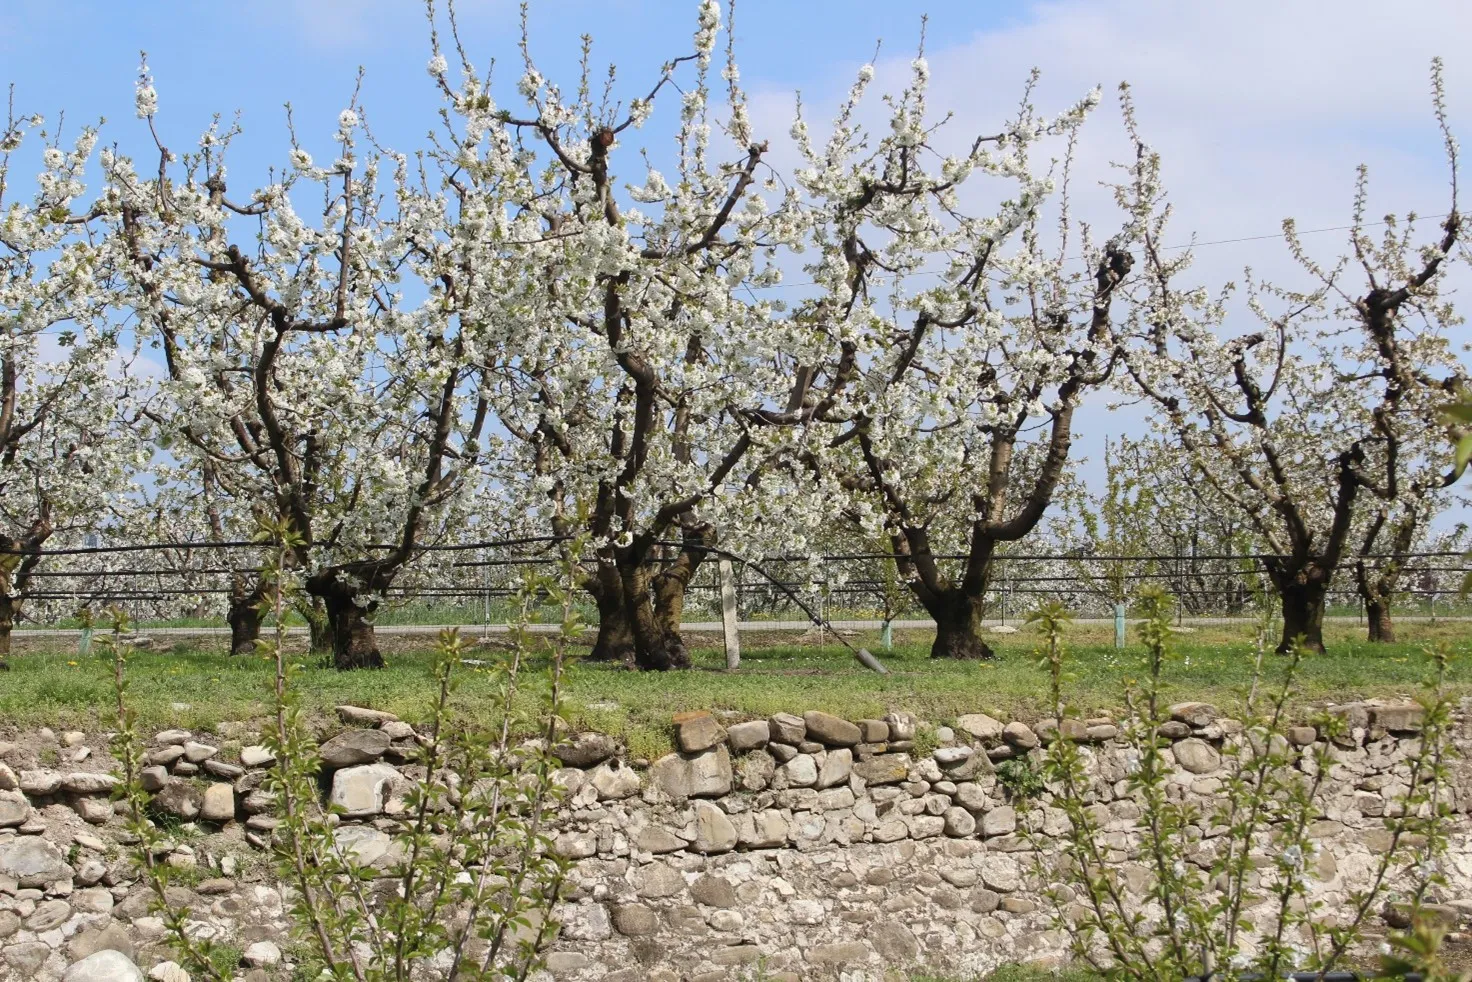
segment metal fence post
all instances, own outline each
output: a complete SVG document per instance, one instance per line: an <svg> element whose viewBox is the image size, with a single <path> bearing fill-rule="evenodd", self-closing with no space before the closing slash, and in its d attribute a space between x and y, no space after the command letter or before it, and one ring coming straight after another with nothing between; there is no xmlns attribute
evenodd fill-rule
<svg viewBox="0 0 1472 982"><path fill-rule="evenodd" d="M488 640L491 633L491 575L487 551L482 549L482 576L484 595L484 629L483 636Z"/></svg>
<svg viewBox="0 0 1472 982"><path fill-rule="evenodd" d="M740 644L738 632L738 616L736 588L730 559L721 558L718 562L722 611L722 618L727 670L734 670L740 666Z"/></svg>

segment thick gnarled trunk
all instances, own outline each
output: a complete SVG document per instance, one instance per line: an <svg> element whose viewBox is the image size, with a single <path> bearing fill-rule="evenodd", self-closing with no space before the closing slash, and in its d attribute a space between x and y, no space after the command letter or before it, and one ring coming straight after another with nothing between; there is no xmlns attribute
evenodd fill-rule
<svg viewBox="0 0 1472 982"><path fill-rule="evenodd" d="M618 662L635 669L661 671L691 667L690 658L679 633L685 586L685 581L654 571L648 564L623 564L604 562L587 586L598 605L600 617L598 636L590 657L596 660Z"/></svg>
<svg viewBox="0 0 1472 982"><path fill-rule="evenodd" d="M266 613L261 605L266 592L260 583L249 589L242 583L233 585L226 617L231 636L230 651L232 656L246 656L255 653Z"/></svg>
<svg viewBox="0 0 1472 982"><path fill-rule="evenodd" d="M376 669L384 667L385 662L376 642L376 636L369 618L376 604L371 603L366 607L359 604L354 596L336 594L323 597L332 634L332 650L334 667L339 670Z"/></svg>
<svg viewBox="0 0 1472 982"><path fill-rule="evenodd" d="M299 606L298 610L307 623L309 634L309 653L317 655L329 655L333 650L333 637L331 624L327 614L325 606L319 598L313 597L310 602Z"/></svg>
<svg viewBox="0 0 1472 982"><path fill-rule="evenodd" d="M1395 643L1396 637L1390 603L1387 597L1377 597L1366 602L1367 633L1368 641L1376 643Z"/></svg>
<svg viewBox="0 0 1472 982"><path fill-rule="evenodd" d="M1296 643L1300 645L1305 652L1324 654L1323 625L1327 594L1327 584L1310 576L1306 581L1297 579L1279 586L1283 617L1283 629L1277 653L1288 654Z"/></svg>
<svg viewBox="0 0 1472 982"><path fill-rule="evenodd" d="M11 653L12 635L12 630L19 613L19 600L5 593L0 593L0 671L9 670L8 660ZM4 584L8 577L0 576L0 584Z"/></svg>
<svg viewBox="0 0 1472 982"><path fill-rule="evenodd" d="M33 522L25 536L14 538L0 533L0 670L8 670L12 631L21 614L22 601L33 571L41 560L40 550L52 533L49 511L43 509L43 514Z"/></svg>
<svg viewBox="0 0 1472 982"><path fill-rule="evenodd" d="M612 662L633 665L635 644L634 633L623 600L623 592L616 571L609 569L611 584L605 585L597 578L591 579L587 586L597 605L599 616L597 637L589 657L593 661Z"/></svg>
<svg viewBox="0 0 1472 982"><path fill-rule="evenodd" d="M385 661L378 647L371 617L378 607L377 597L391 584L394 573L366 565L328 569L313 575L307 582L307 590L314 599L321 601L325 614L325 623L330 632L333 666L339 670L377 669L384 667Z"/></svg>
<svg viewBox="0 0 1472 982"><path fill-rule="evenodd" d="M1372 643L1392 643L1396 641L1395 631L1391 610L1392 597L1399 580L1401 564L1398 560L1376 570L1362 560L1355 565L1356 586L1365 611L1368 641ZM1406 534L1402 539L1397 541L1397 548L1403 552L1409 548L1410 535ZM1371 538L1366 547L1374 545Z"/></svg>
<svg viewBox="0 0 1472 982"><path fill-rule="evenodd" d="M683 640L681 630L686 592L705 556L704 550L683 548L675 562L655 575L652 580L653 602L656 627L663 635L676 667L689 667L691 660Z"/></svg>
<svg viewBox="0 0 1472 982"><path fill-rule="evenodd" d="M928 595L916 592L920 600L936 624L936 636L932 645L931 657L960 660L988 660L995 657L995 652L982 637L982 617L984 604L982 598L969 596L959 588L952 588L938 595Z"/></svg>

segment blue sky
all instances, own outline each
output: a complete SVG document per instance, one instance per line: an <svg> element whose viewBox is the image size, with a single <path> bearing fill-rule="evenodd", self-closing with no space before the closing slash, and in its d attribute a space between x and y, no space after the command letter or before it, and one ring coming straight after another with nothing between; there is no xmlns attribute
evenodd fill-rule
<svg viewBox="0 0 1472 982"><path fill-rule="evenodd" d="M956 134L993 130L1012 108L1028 69L1042 68L1039 108L1049 112L1070 103L1093 85L1132 81L1147 137L1166 154L1166 176L1180 207L1178 230L1211 240L1273 233L1287 214L1307 228L1344 224L1356 163L1371 164L1375 210L1445 211L1445 173L1426 95L1426 65L1432 53L1447 55L1453 117L1472 133L1472 58L1459 59L1450 42L1472 36L1472 6L1457 0L1323 0L1180 3L1175 0L1049 0L1045 2L742 0L737 9L738 52L759 132L782 150L797 89L820 121L882 38L879 83L898 82L918 40L921 15L928 12L934 104L956 111ZM283 102L292 101L302 140L322 155L360 66L366 71L362 101L379 138L392 147L420 146L439 101L424 70L429 48L422 0L261 0L246 4L119 0L8 0L0 9L0 80L16 82L16 108L54 118L64 108L70 126L107 116L104 140L144 156L150 143L132 108L139 49L147 49L160 96L159 129L175 148L190 147L213 113L241 112L246 133L232 151L233 185L257 182L286 155ZM695 0L535 0L531 15L533 48L544 73L572 85L579 34L595 36L595 64L619 63L624 97L643 93L662 60L688 50ZM474 60L498 59L503 104L518 74L517 5L506 0L459 0L462 26ZM1086 130L1080 159L1097 174L1125 148L1109 102ZM1204 250L1201 259L1214 272L1264 266L1264 246Z"/></svg>
<svg viewBox="0 0 1472 982"><path fill-rule="evenodd" d="M1463 54L1472 30L1472 5L1462 0L1239 0L1230 4L1171 0L1059 0L1007 2L834 0L741 0L737 10L738 53L759 136L769 136L780 159L797 89L821 121L882 37L879 84L900 83L928 11L933 105L954 110L956 133L992 132L1012 109L1030 67L1044 71L1037 101L1044 113L1062 109L1094 85L1131 81L1147 139L1162 151L1180 239L1214 241L1274 234L1286 215L1306 230L1346 224L1357 163L1370 165L1373 214L1414 209L1430 216L1447 211L1446 170L1428 101L1427 65L1433 54L1445 55L1453 126L1472 135L1472 58ZM298 131L319 159L331 157L327 140L363 66L363 102L379 139L402 150L420 146L439 102L424 69L429 52L422 0L265 0L236 4L156 0L7 0L0 10L0 79L16 82L16 108L53 118L65 108L69 126L108 116L104 140L146 157L150 143L132 108L138 50L147 49L160 98L159 124L166 143L189 148L214 112L242 111L245 133L232 150L232 187L239 193L285 159L284 101L294 103ZM624 98L644 92L663 60L686 51L694 24L695 0L533 0L532 45L543 73L573 85L579 35L595 35L594 65L620 64ZM479 66L496 57L504 104L519 73L517 5L503 0L460 0L462 32ZM1289 286L1304 285L1280 244L1270 240L1211 245L1198 250L1198 270L1211 282L1240 276L1244 264ZM1079 171L1100 178L1127 149L1109 98L1080 145ZM1079 448L1097 461L1105 434L1141 429L1138 412L1081 413ZM1078 188L1078 212L1108 222L1107 195L1087 184ZM1341 232L1306 237L1316 254L1330 263L1344 245Z"/></svg>
<svg viewBox="0 0 1472 982"><path fill-rule="evenodd" d="M430 50L421 0L269 0L246 4L72 0L8 0L0 17L0 60L6 80L17 82L17 107L51 116L62 107L76 123L108 116L109 132L130 143L141 134L133 118L132 87L140 50L147 50L160 93L165 141L189 141L214 113L241 110L249 137L240 143L240 164L280 156L283 102L292 101L303 136L331 133L360 65L366 69L363 99L376 128L391 145L413 145L428 127L437 98L423 69ZM743 74L762 88L784 92L826 87L870 58L878 37L888 53L910 53L918 40L922 8L867 0L846 3L749 0L738 6L737 30ZM647 86L663 60L686 51L694 24L695 4L681 0L538 0L530 16L534 51L549 77L572 79L580 34L595 36L595 65L615 61L632 92ZM493 55L509 83L519 75L517 7L514 3L460 0L461 23L474 60L483 67ZM965 39L1007 21L1012 4L952 2L930 4L936 43Z"/></svg>

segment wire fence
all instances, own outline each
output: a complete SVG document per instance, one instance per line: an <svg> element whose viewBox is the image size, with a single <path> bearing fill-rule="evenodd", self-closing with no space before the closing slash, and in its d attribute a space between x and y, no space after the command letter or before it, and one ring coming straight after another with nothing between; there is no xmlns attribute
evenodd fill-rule
<svg viewBox="0 0 1472 982"><path fill-rule="evenodd" d="M262 573L262 544L253 542L172 542L69 546L41 551L22 592L22 629L72 629L116 606L143 628L223 629L228 600ZM1270 594L1265 554L1124 555L1018 551L995 556L984 609L985 620L999 626L1017 622L1042 602L1060 601L1081 619L1112 619L1117 604L1131 605L1145 587L1156 586L1175 596L1179 623L1237 625L1254 619L1261 597ZM838 627L923 626L929 622L891 554L882 552L742 557L711 547L705 553L739 560L729 566L742 630L793 630L830 622ZM383 628L426 629L450 625L494 630L511 616L510 603L527 568L554 567L561 562L554 537L522 537L429 546L379 595L376 623ZM1365 614L1352 569L1361 563L1372 577L1392 562L1400 567L1393 598L1397 618L1434 620L1472 615L1461 586L1472 566L1460 552L1419 552L1405 555L1357 557L1340 565L1328 597L1329 617L1361 620ZM686 588L684 622L692 629L705 629L721 615L720 563L704 561ZM935 556L942 570L958 577L964 556ZM657 563L671 563L684 543L662 545ZM586 619L597 619L591 598L582 604Z"/></svg>

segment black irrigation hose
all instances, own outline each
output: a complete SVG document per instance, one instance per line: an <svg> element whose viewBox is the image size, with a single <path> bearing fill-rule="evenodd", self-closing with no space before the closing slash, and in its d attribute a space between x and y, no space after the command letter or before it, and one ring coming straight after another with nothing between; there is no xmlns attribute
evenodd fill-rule
<svg viewBox="0 0 1472 982"><path fill-rule="evenodd" d="M30 555L43 556L109 554L177 549L252 549L267 548L269 543L254 541L179 541L173 542L136 544L112 546L93 546L40 549L0 549L0 555ZM439 544L420 546L419 552L449 552L493 548L502 548L519 545L567 541L571 536L534 536L460 544ZM379 551L399 548L398 544L371 544L361 547L366 550Z"/></svg>
<svg viewBox="0 0 1472 982"><path fill-rule="evenodd" d="M1202 561L1245 560L1261 561L1291 559L1290 555L1271 553L1173 555L1131 555L1059 553L1001 554L992 557L993 561L1163 562L1183 563ZM267 544L255 541L179 541L108 546L93 546L44 549L0 549L0 555L25 555L48 556L106 554L183 549L193 550L266 548ZM433 544L417 547L420 553L469 551L569 541L576 537L565 535L519 537L466 543ZM1340 562L1340 568L1361 560L1464 557L1465 552L1450 550L1388 554L1376 553L1353 557ZM886 552L821 555L817 558L825 562L883 559L892 560L897 557ZM763 556L765 562L808 562L813 557L804 555ZM657 539L654 544L720 553L715 548ZM931 558L943 561L964 560L970 557L966 554L933 554ZM397 549L398 544L370 544L361 548L374 551ZM727 553L728 557L749 565L749 560ZM466 567L483 563L467 562Z"/></svg>

